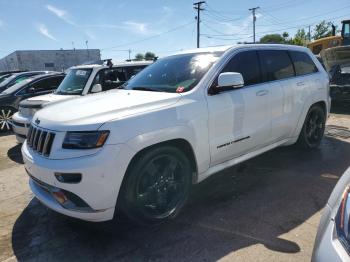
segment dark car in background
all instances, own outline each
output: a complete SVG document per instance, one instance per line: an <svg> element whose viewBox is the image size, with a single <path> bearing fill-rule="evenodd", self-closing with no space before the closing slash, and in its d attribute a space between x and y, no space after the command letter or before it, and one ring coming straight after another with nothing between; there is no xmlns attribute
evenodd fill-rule
<svg viewBox="0 0 350 262"><path fill-rule="evenodd" d="M12 73L8 73L12 75L10 75L0 83L0 93L12 86L30 77L37 75L46 74L55 73L57 72L47 71L27 71L29 72ZM9 74L5 74L6 77Z"/></svg>
<svg viewBox="0 0 350 262"><path fill-rule="evenodd" d="M11 116L18 110L19 102L30 97L32 97L50 93L54 91L59 85L65 77L65 73L52 73L48 74L44 74L28 77L20 82L11 86L1 93L0 94L0 132L7 131L11 129Z"/></svg>

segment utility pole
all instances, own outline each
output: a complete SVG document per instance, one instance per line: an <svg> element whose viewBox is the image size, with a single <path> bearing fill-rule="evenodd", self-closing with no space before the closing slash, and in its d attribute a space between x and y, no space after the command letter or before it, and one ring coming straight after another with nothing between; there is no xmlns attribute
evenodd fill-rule
<svg viewBox="0 0 350 262"><path fill-rule="evenodd" d="M311 41L311 25L309 25L308 28L308 39L310 43Z"/></svg>
<svg viewBox="0 0 350 262"><path fill-rule="evenodd" d="M128 55L129 59L128 60L132 59L131 58L131 49L128 50Z"/></svg>
<svg viewBox="0 0 350 262"><path fill-rule="evenodd" d="M261 7L253 7L255 8L250 8L249 11L252 11L253 19L253 40L254 44L256 42L255 35L255 29L256 17L255 13L256 9L258 9Z"/></svg>
<svg viewBox="0 0 350 262"><path fill-rule="evenodd" d="M90 58L89 55L88 41L87 39L85 42L86 46L88 59Z"/></svg>
<svg viewBox="0 0 350 262"><path fill-rule="evenodd" d="M197 11L197 17L196 15L197 24L197 48L201 47L200 46L200 11L204 10L204 8L201 8L201 5L205 3L205 1L201 1L199 2L193 3L194 7L194 9L198 10Z"/></svg>

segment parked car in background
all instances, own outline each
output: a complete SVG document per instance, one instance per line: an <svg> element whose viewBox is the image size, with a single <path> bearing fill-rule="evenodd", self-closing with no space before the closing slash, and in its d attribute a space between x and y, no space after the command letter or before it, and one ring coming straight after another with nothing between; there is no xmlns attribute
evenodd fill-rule
<svg viewBox="0 0 350 262"><path fill-rule="evenodd" d="M334 262L341 261L350 261L350 183L350 169L349 167L341 177L331 194L323 211L315 241L312 258L312 261L317 262L325 262L330 261Z"/></svg>
<svg viewBox="0 0 350 262"><path fill-rule="evenodd" d="M8 78L13 74L9 73L8 74L4 74L0 76L0 83L7 79Z"/></svg>
<svg viewBox="0 0 350 262"><path fill-rule="evenodd" d="M25 100L20 103L19 112L13 115L13 123L14 129L18 142L21 143L24 141L26 135L34 113L41 108L61 101L75 98L94 93L106 91L117 88L139 72L144 68L154 62L152 61L138 61L136 62L128 62L117 64L112 66L100 65L83 65L70 68L69 71L59 87L54 93Z"/></svg>
<svg viewBox="0 0 350 262"><path fill-rule="evenodd" d="M330 81L330 92L332 100L332 101L337 102L350 102L350 64L347 64L343 65L338 65L333 68L330 73L331 78Z"/></svg>
<svg viewBox="0 0 350 262"><path fill-rule="evenodd" d="M47 74L36 75L28 77L20 82L11 86L1 93L0 94L0 131L7 131L11 129L12 121L11 116L18 110L19 102L24 99L35 96L38 96L43 94L52 93L59 85L63 79L65 75L62 73L53 73Z"/></svg>
<svg viewBox="0 0 350 262"><path fill-rule="evenodd" d="M198 183L219 171L263 153L276 147L296 143L305 148L316 148L321 142L330 108L329 85L328 74L309 49L297 46L281 45L244 45L225 47L199 48L159 59L116 90L82 97L43 108L34 115L27 138L22 147L22 155L32 191L41 202L50 208L65 215L91 221L103 221L112 219L118 206L132 219L141 223L159 223L173 218L181 209L187 200L192 183ZM74 75L86 75L75 71ZM94 90L95 86L91 81L90 87Z"/></svg>
<svg viewBox="0 0 350 262"><path fill-rule="evenodd" d="M13 85L14 85L32 76L37 75L43 74L54 73L51 71L29 71L27 72L15 73L10 76L6 79L0 83L0 93L2 92Z"/></svg>
<svg viewBox="0 0 350 262"><path fill-rule="evenodd" d="M0 76L3 76L4 75L18 73L25 72L28 70L13 70L11 71L2 71L0 72Z"/></svg>

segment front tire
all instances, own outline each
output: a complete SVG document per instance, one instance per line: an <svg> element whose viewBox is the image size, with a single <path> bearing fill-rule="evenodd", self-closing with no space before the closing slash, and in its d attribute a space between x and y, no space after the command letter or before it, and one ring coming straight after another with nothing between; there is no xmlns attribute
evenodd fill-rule
<svg viewBox="0 0 350 262"><path fill-rule="evenodd" d="M129 168L122 186L121 192L121 208L124 213L134 221L139 224L159 224L175 217L187 201L191 185L191 174L192 174L190 161L186 158L184 153L176 147L168 146L162 146L150 150L137 157L135 161L132 161Z"/></svg>
<svg viewBox="0 0 350 262"><path fill-rule="evenodd" d="M9 107L0 107L0 132L5 133L3 132L7 132L13 129L12 128L11 122L12 116L15 112L15 111L13 108Z"/></svg>
<svg viewBox="0 0 350 262"><path fill-rule="evenodd" d="M299 136L298 143L301 147L311 149L317 148L320 144L324 134L325 128L326 119L326 115L322 107L318 105L313 105L310 109L307 115L303 126L301 132Z"/></svg>

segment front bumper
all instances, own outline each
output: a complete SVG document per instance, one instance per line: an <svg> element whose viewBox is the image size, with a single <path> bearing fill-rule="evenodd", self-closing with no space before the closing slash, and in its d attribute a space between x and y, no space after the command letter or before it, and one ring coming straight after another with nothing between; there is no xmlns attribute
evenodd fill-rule
<svg viewBox="0 0 350 262"><path fill-rule="evenodd" d="M95 154L87 156L67 159L55 160L46 158L31 150L24 141L22 148L22 153L25 167L30 176L30 185L31 189L35 195L43 204L56 211L65 215L89 221L105 221L113 218L114 212L121 183L127 167L128 161L124 156L124 154L128 155L128 147L124 145L106 145L99 151ZM80 198L87 204L88 208L81 210L67 207L56 200L52 193L54 190L60 190L72 193ZM82 180L78 183L67 183L61 182L55 177L55 173L78 173L82 174Z"/></svg>
<svg viewBox="0 0 350 262"><path fill-rule="evenodd" d="M23 143L26 138L27 134L32 118L31 116L26 116L20 115L17 111L12 117L12 124L13 130L16 136L16 138L19 143Z"/></svg>

